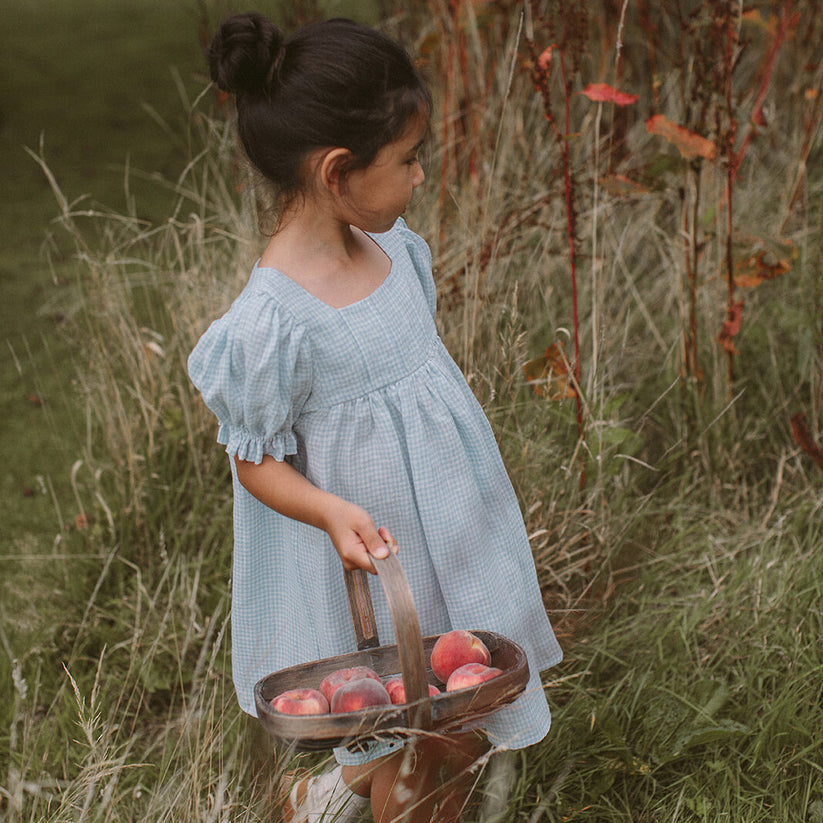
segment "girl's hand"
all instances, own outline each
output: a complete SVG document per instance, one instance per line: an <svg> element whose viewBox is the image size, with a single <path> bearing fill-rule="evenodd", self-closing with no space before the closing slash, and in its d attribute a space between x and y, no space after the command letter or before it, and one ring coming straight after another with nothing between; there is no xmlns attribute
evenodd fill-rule
<svg viewBox="0 0 823 823"><path fill-rule="evenodd" d="M345 569L349 570L362 569L372 574L377 573L370 557L384 558L391 552L397 553L397 544L390 532L384 527L377 529L368 513L359 506L338 498L339 502L328 512L326 529Z"/></svg>
<svg viewBox="0 0 823 823"><path fill-rule="evenodd" d="M254 496L266 505L282 514L326 531L347 570L361 568L371 573L376 573L371 557L386 557L389 551L397 553L397 544L386 528L377 529L368 513L360 507L332 494L319 489L311 483L290 464L266 455L259 464L235 459L237 476L241 484Z"/></svg>

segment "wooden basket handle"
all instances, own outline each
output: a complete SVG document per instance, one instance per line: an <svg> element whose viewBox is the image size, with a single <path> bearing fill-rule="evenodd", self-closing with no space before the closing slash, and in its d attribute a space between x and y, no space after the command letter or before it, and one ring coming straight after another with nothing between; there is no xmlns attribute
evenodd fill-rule
<svg viewBox="0 0 823 823"><path fill-rule="evenodd" d="M366 572L361 569L345 571L345 579L357 646L358 651L377 647L380 641L378 635L369 586Z"/></svg>
<svg viewBox="0 0 823 823"><path fill-rule="evenodd" d="M395 553L390 552L386 558L371 558L387 598L394 628L406 698L409 708L407 714L407 726L414 729L431 729L433 724L421 630L409 585L400 561ZM346 571L346 581L358 648L373 648L379 644L372 603L365 571L359 570L355 572Z"/></svg>

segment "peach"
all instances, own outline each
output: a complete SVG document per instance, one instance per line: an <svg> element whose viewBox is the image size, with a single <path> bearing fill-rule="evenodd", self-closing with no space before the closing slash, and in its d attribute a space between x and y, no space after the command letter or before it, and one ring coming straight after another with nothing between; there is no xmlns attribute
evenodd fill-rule
<svg viewBox="0 0 823 823"><path fill-rule="evenodd" d="M327 714L330 710L329 703L325 697L320 691L310 688L295 688L284 692L274 697L269 703L275 711L287 714L300 715L310 715Z"/></svg>
<svg viewBox="0 0 823 823"><path fill-rule="evenodd" d="M446 691L450 692L474 686L498 676L502 674L502 670L496 667L492 667L479 663L469 663L455 669L449 677L446 686Z"/></svg>
<svg viewBox="0 0 823 823"><path fill-rule="evenodd" d="M331 703L331 713L344 713L375 706L384 706L393 704L389 695L381 681L369 677L365 677L357 680L351 680L338 687L334 693Z"/></svg>
<svg viewBox="0 0 823 823"><path fill-rule="evenodd" d="M378 674L372 669L366 666L351 667L353 668L339 669L334 671L325 678L320 684L319 688L322 693L330 704L331 704L335 691L343 685L351 681L366 678L370 678L382 683Z"/></svg>
<svg viewBox="0 0 823 823"><path fill-rule="evenodd" d="M405 689L402 676L398 676L389 679L385 684L385 688L389 694L393 704L403 704L407 703ZM428 693L430 697L440 694L440 690L435 686L429 683L428 688Z"/></svg>
<svg viewBox="0 0 823 823"><path fill-rule="evenodd" d="M440 636L433 647L431 655L431 667L434 674L441 682L446 683L452 672L459 667L469 663L480 663L484 665L489 665L491 659L490 652L482 640L467 630L453 630Z"/></svg>

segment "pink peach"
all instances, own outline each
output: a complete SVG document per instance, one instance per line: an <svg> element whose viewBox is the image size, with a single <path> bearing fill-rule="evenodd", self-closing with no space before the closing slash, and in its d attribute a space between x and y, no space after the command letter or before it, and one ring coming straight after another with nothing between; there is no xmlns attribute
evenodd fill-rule
<svg viewBox="0 0 823 823"><path fill-rule="evenodd" d="M335 691L343 685L351 681L368 678L381 682L379 675L372 669L366 666L360 666L356 667L335 670L325 678L320 684L319 688L330 704L331 704Z"/></svg>
<svg viewBox="0 0 823 823"><path fill-rule="evenodd" d="M470 632L465 630L453 630L440 636L433 647L431 655L431 668L436 677L442 682L446 683L452 672L459 667L469 663L478 663L489 665L491 658L490 652L481 639Z"/></svg>
<svg viewBox="0 0 823 823"><path fill-rule="evenodd" d="M470 663L459 667L452 672L448 679L446 686L446 691L450 692L474 686L498 676L502 674L502 670L496 667L492 667L479 663Z"/></svg>
<svg viewBox="0 0 823 823"><path fill-rule="evenodd" d="M385 687L390 696L391 700L393 704L404 704L407 702L403 680L401 676L397 676L390 679L385 683ZM440 690L432 684L428 684L428 693L430 697L440 694Z"/></svg>
<svg viewBox="0 0 823 823"><path fill-rule="evenodd" d="M374 706L391 705L392 701L382 682L368 677L357 680L351 680L336 689L331 702L331 713L342 713L354 711Z"/></svg>
<svg viewBox="0 0 823 823"><path fill-rule="evenodd" d="M285 691L272 699L270 704L274 710L285 714L302 715L328 714L330 710L329 703L323 694L319 690L308 688L297 688Z"/></svg>

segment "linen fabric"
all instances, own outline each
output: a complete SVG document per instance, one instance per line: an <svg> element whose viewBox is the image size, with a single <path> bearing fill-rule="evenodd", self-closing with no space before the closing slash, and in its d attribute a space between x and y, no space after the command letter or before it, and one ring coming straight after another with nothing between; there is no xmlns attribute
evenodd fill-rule
<svg viewBox="0 0 823 823"><path fill-rule="evenodd" d="M230 456L259 463L265 454L290 462L317 486L362 506L379 526L386 526L397 540L424 637L457 628L493 630L519 643L527 652L532 676L525 695L483 723L490 740L497 745L517 748L539 741L548 731L551 717L538 673L561 661L562 654L545 611L522 516L489 422L461 372L439 338L435 323L436 291L427 244L400 219L389 232L371 236L392 262L385 281L366 298L340 309L327 305L278 270L255 265L248 283L226 314L212 323L189 357L189 375L219 422L218 440ZM342 564L326 532L282 516L257 500L238 482L233 459L234 535L232 622L232 670L238 698L242 709L254 715L253 687L260 678L283 668L356 650ZM368 576L381 644L395 642L391 618L379 579Z"/></svg>

